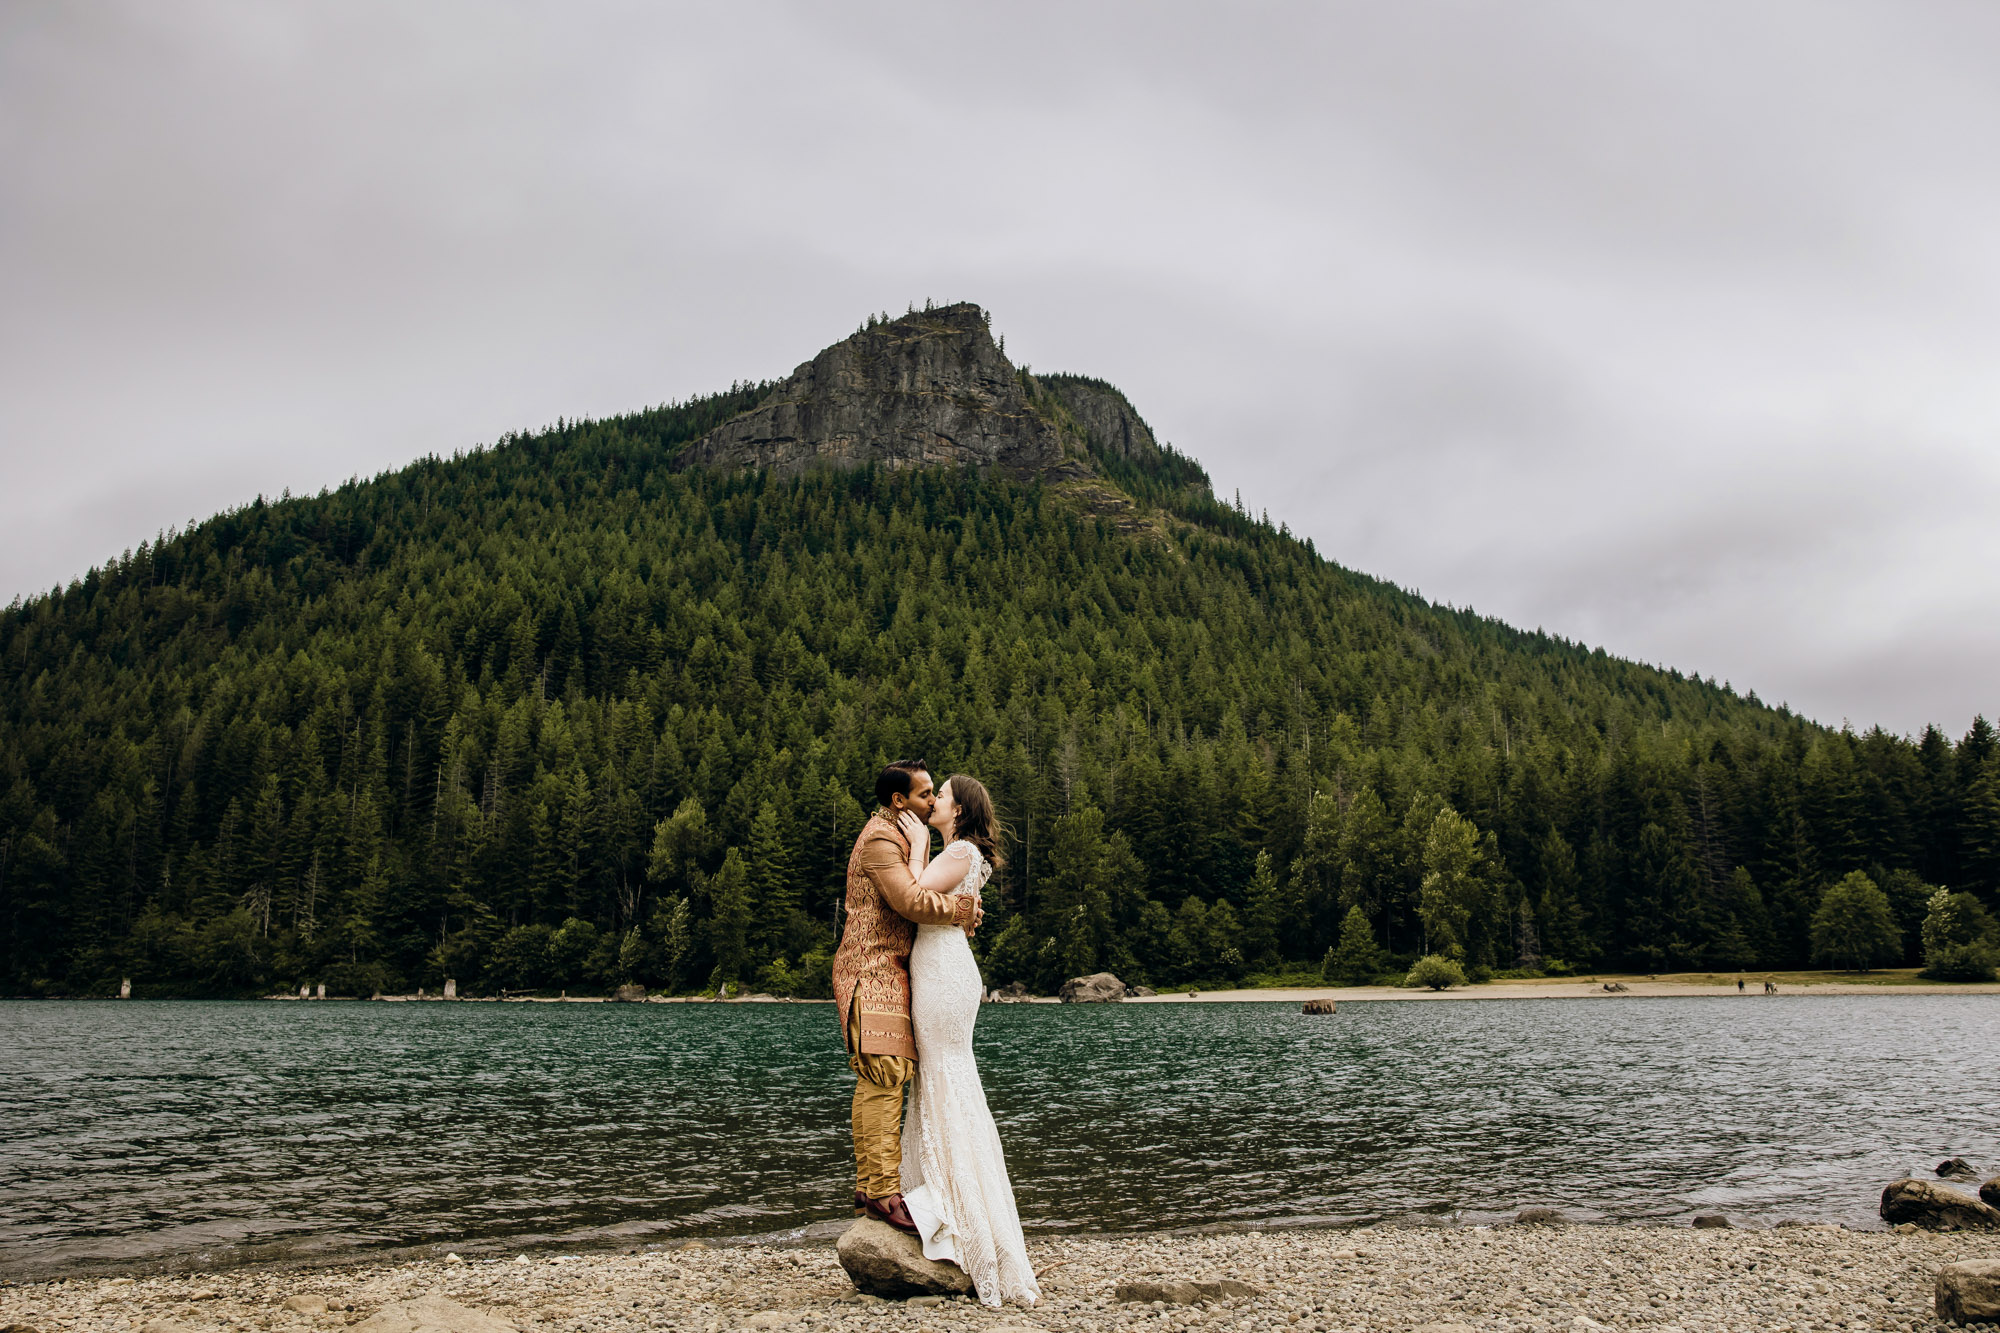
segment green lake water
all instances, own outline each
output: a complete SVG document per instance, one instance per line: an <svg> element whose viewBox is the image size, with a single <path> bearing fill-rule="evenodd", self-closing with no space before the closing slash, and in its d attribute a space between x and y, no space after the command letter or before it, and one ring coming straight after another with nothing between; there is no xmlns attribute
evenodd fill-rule
<svg viewBox="0 0 2000 1333"><path fill-rule="evenodd" d="M1955 1154L2000 1171L2000 996L1811 996L1346 1004L1332 1017L1303 1017L1296 1004L986 1006L975 1043L1030 1232L1394 1221L1492 1222L1530 1203L1559 1206L1581 1220L1674 1223L1714 1210L1755 1226L1791 1217L1872 1226L1881 1185ZM467 1247L657 1243L684 1236L817 1236L849 1216L848 1073L829 1006L0 1002L0 1273L20 1277L132 1264L184 1267L438 1243Z"/></svg>

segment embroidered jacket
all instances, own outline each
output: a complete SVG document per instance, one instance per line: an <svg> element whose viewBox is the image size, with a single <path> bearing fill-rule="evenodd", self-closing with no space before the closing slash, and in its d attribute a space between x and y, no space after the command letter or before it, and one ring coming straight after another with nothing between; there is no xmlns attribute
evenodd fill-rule
<svg viewBox="0 0 2000 1333"><path fill-rule="evenodd" d="M970 896L938 894L920 888L908 868L909 844L895 824L879 811L865 823L852 852L846 876L845 925L832 967L837 1013L845 1043L850 1005L858 1005L860 1053L897 1055L917 1058L911 1022L908 961L918 923L971 925L974 900Z"/></svg>

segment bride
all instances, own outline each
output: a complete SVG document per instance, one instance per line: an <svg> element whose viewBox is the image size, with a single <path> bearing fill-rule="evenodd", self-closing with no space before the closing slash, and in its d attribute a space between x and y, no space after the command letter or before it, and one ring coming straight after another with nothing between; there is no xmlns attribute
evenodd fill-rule
<svg viewBox="0 0 2000 1333"><path fill-rule="evenodd" d="M964 931L954 925L919 925L909 961L912 1023L918 1054L915 1088L903 1128L901 1169L904 1198L928 1259L954 1262L968 1274L982 1303L996 1306L1009 1299L1032 1305L1040 1294L1025 1244L997 1130L987 1105L970 1041L983 994L983 983ZM957 774L940 787L929 821L947 840L942 853L929 861L929 832L913 813L902 814L901 826L911 846L910 869L925 890L978 896L998 862L992 801L982 783Z"/></svg>

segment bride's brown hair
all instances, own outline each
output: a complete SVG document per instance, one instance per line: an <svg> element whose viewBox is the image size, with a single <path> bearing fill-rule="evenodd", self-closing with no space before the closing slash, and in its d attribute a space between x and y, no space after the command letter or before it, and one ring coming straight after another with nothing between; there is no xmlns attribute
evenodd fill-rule
<svg viewBox="0 0 2000 1333"><path fill-rule="evenodd" d="M958 773L947 780L956 809L952 836L972 843L996 872L1005 862L999 850L999 838L1003 830L996 814L990 794L978 780Z"/></svg>

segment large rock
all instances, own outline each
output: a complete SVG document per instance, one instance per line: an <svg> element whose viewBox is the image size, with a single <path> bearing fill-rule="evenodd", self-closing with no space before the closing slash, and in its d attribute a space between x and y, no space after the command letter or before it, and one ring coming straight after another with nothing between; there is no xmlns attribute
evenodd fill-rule
<svg viewBox="0 0 2000 1333"><path fill-rule="evenodd" d="M1514 1220L1519 1225L1542 1225L1559 1224L1566 1221L1565 1215L1558 1209L1545 1206L1532 1206L1519 1209Z"/></svg>
<svg viewBox="0 0 2000 1333"><path fill-rule="evenodd" d="M1061 431L1050 414L1037 410L1028 387L992 339L985 314L976 304L964 303L906 316L857 333L800 366L765 399L686 447L674 466L758 467L786 476L821 467L846 468L872 463L888 468L967 465L1025 476L1090 476L1085 441L1075 430ZM1111 410L1092 410L1093 422Z"/></svg>
<svg viewBox="0 0 2000 1333"><path fill-rule="evenodd" d="M1979 1198L1990 1206L2000 1209L2000 1176L1996 1176L1982 1184L1979 1191Z"/></svg>
<svg viewBox="0 0 2000 1333"><path fill-rule="evenodd" d="M926 1260L916 1237L871 1217L856 1220L836 1242L838 1259L859 1292L889 1298L925 1295L962 1295L974 1292L969 1276L955 1265Z"/></svg>
<svg viewBox="0 0 2000 1333"><path fill-rule="evenodd" d="M2000 1323L2000 1258L1958 1262L1944 1266L1937 1274L1934 1287L1935 1312L1939 1320L1948 1323Z"/></svg>
<svg viewBox="0 0 2000 1333"><path fill-rule="evenodd" d="M644 985L636 983L626 983L616 987L610 998L613 1002L630 1003L644 1002L647 997L647 990Z"/></svg>
<svg viewBox="0 0 2000 1333"><path fill-rule="evenodd" d="M2000 1209L1962 1192L1925 1180L1906 1178L1892 1182L1882 1193L1879 1215L1892 1224L1910 1223L1933 1230L2000 1230Z"/></svg>
<svg viewBox="0 0 2000 1333"><path fill-rule="evenodd" d="M993 991L989 999L996 1003L1019 1003L1032 1002L1035 997L1032 991L1022 982L1016 981Z"/></svg>
<svg viewBox="0 0 2000 1333"><path fill-rule="evenodd" d="M1120 979L1108 971L1070 979L1062 984L1057 996L1062 1003L1095 1003L1123 1001L1129 990Z"/></svg>
<svg viewBox="0 0 2000 1333"><path fill-rule="evenodd" d="M1117 1283L1114 1296L1118 1301L1148 1303L1155 1301L1174 1304L1193 1304L1202 1300L1216 1301L1233 1298L1253 1297L1262 1293L1259 1288L1235 1279L1197 1279L1143 1278Z"/></svg>
<svg viewBox="0 0 2000 1333"><path fill-rule="evenodd" d="M350 1327L350 1333L515 1333L514 1325L505 1320L438 1295L429 1295L384 1306L368 1319Z"/></svg>
<svg viewBox="0 0 2000 1333"><path fill-rule="evenodd" d="M1953 1157L1940 1162L1934 1169L1934 1174L1941 1178L1968 1181L1978 1180L1977 1172L1971 1164L1961 1157Z"/></svg>

